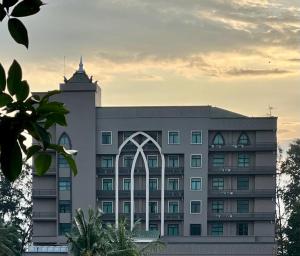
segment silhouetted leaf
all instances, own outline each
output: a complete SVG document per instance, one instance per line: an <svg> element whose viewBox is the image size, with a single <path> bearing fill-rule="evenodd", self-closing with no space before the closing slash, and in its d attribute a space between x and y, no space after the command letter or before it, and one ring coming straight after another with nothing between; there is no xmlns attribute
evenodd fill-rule
<svg viewBox="0 0 300 256"><path fill-rule="evenodd" d="M58 124L62 126L66 126L67 125L65 115L63 114L54 113L52 114L47 116L47 117L44 127L47 129L53 125L54 124Z"/></svg>
<svg viewBox="0 0 300 256"><path fill-rule="evenodd" d="M62 114L66 114L70 112L69 111L65 109L64 104L60 102L56 102L55 101L51 102L46 102L40 105L37 109L37 111L41 114L45 114L53 112Z"/></svg>
<svg viewBox="0 0 300 256"><path fill-rule="evenodd" d="M35 134L38 136L39 140L40 141L41 141L45 149L47 148L50 143L51 138L49 132L38 124L34 123L33 126ZM29 131L31 135L33 134Z"/></svg>
<svg viewBox="0 0 300 256"><path fill-rule="evenodd" d="M17 179L17 178L21 172L22 168L22 155L21 150L17 141L10 142L6 141L6 143L1 145L1 155L0 160L2 172L9 181L13 181Z"/></svg>
<svg viewBox="0 0 300 256"><path fill-rule="evenodd" d="M49 97L53 96L54 95L59 94L62 92L58 90L53 90L48 92L46 92L48 93L41 98L41 102L48 102Z"/></svg>
<svg viewBox="0 0 300 256"><path fill-rule="evenodd" d="M11 14L12 16L17 17L23 17L32 15L40 11L40 6L43 5L42 1L38 0L23 0L23 1L17 4L14 8Z"/></svg>
<svg viewBox="0 0 300 256"><path fill-rule="evenodd" d="M17 0L3 0L3 6L7 8L8 8L14 5L19 1Z"/></svg>
<svg viewBox="0 0 300 256"><path fill-rule="evenodd" d="M5 71L2 65L1 64L0 62L0 91L4 91L6 86L6 76Z"/></svg>
<svg viewBox="0 0 300 256"><path fill-rule="evenodd" d="M37 155L38 156L34 159L34 163L35 169L37 174L41 176L42 175L48 170L51 164L51 159L52 161L51 155L50 155L46 153L41 153Z"/></svg>
<svg viewBox="0 0 300 256"><path fill-rule="evenodd" d="M8 90L9 92L12 96L15 95L19 88L22 77L22 72L21 68L19 64L16 60L14 60L8 72L7 85Z"/></svg>
<svg viewBox="0 0 300 256"><path fill-rule="evenodd" d="M21 80L20 87L16 92L16 97L18 101L23 101L28 97L29 93L29 86L26 80L22 81Z"/></svg>
<svg viewBox="0 0 300 256"><path fill-rule="evenodd" d="M28 160L30 158L36 153L42 149L43 148L39 145L33 145L27 149L27 155L26 160Z"/></svg>
<svg viewBox="0 0 300 256"><path fill-rule="evenodd" d="M3 107L12 102L13 100L8 94L4 93L0 93L0 107Z"/></svg>
<svg viewBox="0 0 300 256"><path fill-rule="evenodd" d="M8 28L11 35L16 42L23 45L27 48L28 48L29 41L28 36L27 30L23 23L18 19L14 18L10 18L8 22Z"/></svg>
<svg viewBox="0 0 300 256"><path fill-rule="evenodd" d="M1 3L0 5L0 21L1 21L5 18L6 14L6 12L3 5Z"/></svg>

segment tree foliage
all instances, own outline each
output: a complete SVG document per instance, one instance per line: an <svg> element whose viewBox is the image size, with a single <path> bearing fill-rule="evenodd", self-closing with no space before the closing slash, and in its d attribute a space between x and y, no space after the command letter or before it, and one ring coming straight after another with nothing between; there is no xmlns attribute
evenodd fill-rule
<svg viewBox="0 0 300 256"><path fill-rule="evenodd" d="M17 243L20 253L24 252L26 245L31 241L32 229L32 205L31 190L32 186L31 169L30 165L24 164L23 166L23 170L19 178L13 183L9 182L0 172L0 221L6 225L13 226L18 235L18 240L14 242Z"/></svg>
<svg viewBox="0 0 300 256"><path fill-rule="evenodd" d="M26 155L27 160L34 155L34 164L38 175L42 175L48 170L51 163L51 158L47 153L48 148L53 150L65 157L72 171L76 176L77 168L70 152L59 145L52 143L49 128L54 125L67 126L65 115L69 113L62 103L53 101L50 103L49 98L60 91L52 91L47 93L41 98L38 96L30 96L30 89L27 81L23 79L22 69L18 62L14 60L6 74L5 70L0 62L0 134L5 136L0 136L0 162L2 171L4 175L8 180L13 181L19 177L22 169L22 153ZM29 44L27 29L19 18L33 15L39 12L43 2L39 0L3 0L0 4L0 23L8 16L8 29L13 39L18 43L24 45L27 49ZM25 140L24 131L37 141L38 145L27 147L24 143Z"/></svg>
<svg viewBox="0 0 300 256"><path fill-rule="evenodd" d="M20 238L16 228L12 225L8 225L3 223L1 219L0 220L0 256L21 256L20 249Z"/></svg>

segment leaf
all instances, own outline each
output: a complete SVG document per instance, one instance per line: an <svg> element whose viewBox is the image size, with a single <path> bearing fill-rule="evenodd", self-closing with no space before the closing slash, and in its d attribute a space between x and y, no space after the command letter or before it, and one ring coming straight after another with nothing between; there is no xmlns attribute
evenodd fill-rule
<svg viewBox="0 0 300 256"><path fill-rule="evenodd" d="M48 131L39 125L34 123L33 126L35 132L38 136L40 141L42 142L45 149L49 146L50 142L50 139L51 137Z"/></svg>
<svg viewBox="0 0 300 256"><path fill-rule="evenodd" d="M6 86L6 76L5 71L2 65L1 64L0 62L0 91L4 91Z"/></svg>
<svg viewBox="0 0 300 256"><path fill-rule="evenodd" d="M47 94L42 97L41 102L48 102L49 97L53 96L54 95L59 94L62 92L58 90L53 90L48 92L47 93Z"/></svg>
<svg viewBox="0 0 300 256"><path fill-rule="evenodd" d="M5 142L5 143L1 145L1 154L0 158L1 168L4 175L8 180L12 182L16 180L22 170L22 154L19 145L16 140L11 143Z"/></svg>
<svg viewBox="0 0 300 256"><path fill-rule="evenodd" d="M3 5L1 3L0 5L0 21L4 21L3 20L7 14L5 10Z"/></svg>
<svg viewBox="0 0 300 256"><path fill-rule="evenodd" d="M8 8L14 5L19 1L17 0L3 0L3 6L7 8Z"/></svg>
<svg viewBox="0 0 300 256"><path fill-rule="evenodd" d="M4 93L0 93L0 107L3 107L12 102L13 100L8 94Z"/></svg>
<svg viewBox="0 0 300 256"><path fill-rule="evenodd" d="M49 168L51 164L51 159L52 161L51 155L50 155L46 153L41 153L37 155L37 156L34 160L34 164L36 171L39 176L43 175Z"/></svg>
<svg viewBox="0 0 300 256"><path fill-rule="evenodd" d="M37 109L37 112L41 114L51 114L49 113L53 112L61 114L65 114L69 113L69 111L65 109L64 104L60 102L56 102L54 101L52 102L45 102L40 105Z"/></svg>
<svg viewBox="0 0 300 256"><path fill-rule="evenodd" d="M16 60L14 60L8 72L7 85L8 90L9 92L12 96L15 95L18 90L19 89L22 77L22 70L19 64Z"/></svg>
<svg viewBox="0 0 300 256"><path fill-rule="evenodd" d="M33 156L35 154L42 149L42 147L38 145L33 145L27 149L27 155L26 160L27 160Z"/></svg>
<svg viewBox="0 0 300 256"><path fill-rule="evenodd" d="M11 35L16 42L23 45L27 48L28 48L29 42L27 30L23 23L18 19L16 18L10 18L8 21L8 28Z"/></svg>
<svg viewBox="0 0 300 256"><path fill-rule="evenodd" d="M44 5L43 4L43 2L39 0L23 0L23 1L17 4L14 8L11 14L12 16L17 17L23 17L32 15L40 11L40 6Z"/></svg>
<svg viewBox="0 0 300 256"><path fill-rule="evenodd" d="M29 93L29 86L26 80L22 81L21 81L19 90L17 91L16 92L16 97L18 101L23 101L28 97Z"/></svg>
<svg viewBox="0 0 300 256"><path fill-rule="evenodd" d="M44 126L46 130L47 129L53 125L54 124L58 124L62 126L67 126L66 119L64 114L59 114L56 113L52 114L48 116L47 115L46 121Z"/></svg>

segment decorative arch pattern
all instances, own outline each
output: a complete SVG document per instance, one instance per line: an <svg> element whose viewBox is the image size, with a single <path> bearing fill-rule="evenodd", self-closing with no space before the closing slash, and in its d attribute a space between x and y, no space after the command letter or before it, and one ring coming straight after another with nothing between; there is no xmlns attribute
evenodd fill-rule
<svg viewBox="0 0 300 256"><path fill-rule="evenodd" d="M217 133L216 134L213 139L213 145L224 145L225 143L225 141L223 135L219 132Z"/></svg>
<svg viewBox="0 0 300 256"><path fill-rule="evenodd" d="M144 153L143 148L148 142L152 142L156 147L160 153L162 165L161 166L161 236L165 235L164 234L164 198L165 176L165 159L160 146L151 136L144 132L136 132L128 137L119 147L115 162L115 223L117 227L118 225L119 201L118 189L119 187L119 159L123 149L127 143L131 142L136 146L137 150L134 156L131 168L131 218L130 216L131 229L133 229L134 223L134 171L135 167L139 154L141 154L145 166L146 174L146 231L150 230L149 229L149 169L147 159ZM141 135L147 138L140 145L134 138L136 137Z"/></svg>
<svg viewBox="0 0 300 256"><path fill-rule="evenodd" d="M248 133L242 132L239 137L238 139L238 143L236 144L241 145L248 145L250 144L250 140L248 135L246 134Z"/></svg>
<svg viewBox="0 0 300 256"><path fill-rule="evenodd" d="M63 146L67 149L71 149L72 147L71 141L69 136L68 136L66 132L63 132L60 137L58 141L58 144Z"/></svg>

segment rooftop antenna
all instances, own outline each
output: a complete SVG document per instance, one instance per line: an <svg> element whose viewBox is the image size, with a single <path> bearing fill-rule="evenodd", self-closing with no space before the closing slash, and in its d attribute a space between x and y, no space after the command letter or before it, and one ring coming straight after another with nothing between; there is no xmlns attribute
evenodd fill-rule
<svg viewBox="0 0 300 256"><path fill-rule="evenodd" d="M64 78L65 76L65 61L66 59L64 55L64 69L63 74L64 72Z"/></svg>
<svg viewBox="0 0 300 256"><path fill-rule="evenodd" d="M84 72L83 65L82 57L81 55L80 60L78 72L83 73Z"/></svg>
<svg viewBox="0 0 300 256"><path fill-rule="evenodd" d="M272 117L272 110L275 108L269 105L268 107L269 111L268 115L270 116L268 117Z"/></svg>

